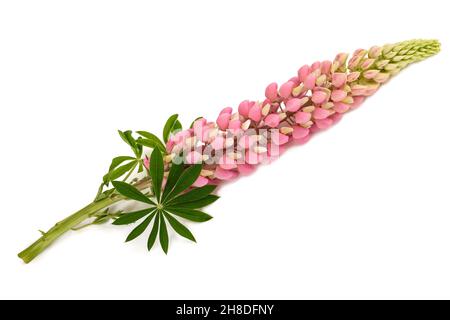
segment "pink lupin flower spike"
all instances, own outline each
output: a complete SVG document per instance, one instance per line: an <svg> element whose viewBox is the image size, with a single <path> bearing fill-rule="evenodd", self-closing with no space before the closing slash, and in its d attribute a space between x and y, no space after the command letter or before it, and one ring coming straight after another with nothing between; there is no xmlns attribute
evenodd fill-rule
<svg viewBox="0 0 450 320"><path fill-rule="evenodd" d="M104 178L94 202L58 223L18 256L26 262L31 261L61 235L88 219L97 218L96 222L116 218L123 213L112 215L107 211L111 205L119 201L134 199L150 205L147 214L158 214L162 227L165 219L185 237L195 240L189 231L169 218L172 211L179 210L178 215L194 221L205 221L212 218L197 209L218 199L216 195L210 195L206 198L197 198L207 191L212 192L215 185L252 173L258 164L269 163L281 155L287 146L305 144L317 132L325 130L337 123L348 112L359 107L367 98L377 92L381 86L411 63L418 62L439 52L440 44L435 40L412 40L388 45L356 50L353 54L339 53L333 61L317 61L310 65L304 65L290 78L279 86L274 82L266 86L264 100L255 101L245 100L240 103L235 114L230 106L222 109L214 123L203 118L197 119L189 129L182 130L177 115L171 116L164 127L164 143L151 133L139 130L140 139L134 139L131 131L119 132L122 138L133 150L136 157L124 156L114 158L108 173ZM142 217L142 210L126 214L117 219L122 225L132 220L129 215L136 220ZM159 236L163 249L167 254L168 242L167 230ZM182 188L179 198L170 198L169 202L164 202L176 188ZM149 173L143 180L132 176L135 171ZM143 146L151 147L153 151L150 160L144 152ZM181 187L177 181L171 181L171 174L180 174ZM137 228L129 235L132 239L144 231ZM161 188L172 185L173 190L161 195ZM183 166L175 166L175 159L184 159ZM109 182L113 184L112 189L103 191ZM186 201L189 197L202 201ZM153 187L148 191L150 179ZM182 196L186 202L179 204ZM157 238L148 238L151 243ZM149 195L141 193L144 189ZM119 167L124 161L128 163ZM124 177L121 182L116 179ZM184 170L182 174L176 170Z"/></svg>

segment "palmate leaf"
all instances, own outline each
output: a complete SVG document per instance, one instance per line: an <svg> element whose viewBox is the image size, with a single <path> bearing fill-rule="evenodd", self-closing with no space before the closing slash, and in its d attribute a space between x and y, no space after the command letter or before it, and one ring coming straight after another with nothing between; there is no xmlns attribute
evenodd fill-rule
<svg viewBox="0 0 450 320"><path fill-rule="evenodd" d="M150 199L133 186L125 182L117 181L113 181L112 183L117 192L127 198L142 202L156 206L156 204Z"/></svg>
<svg viewBox="0 0 450 320"><path fill-rule="evenodd" d="M172 216L168 213L169 212L163 211L164 215L167 220L173 229L180 235L194 242L196 242L196 241L193 235L189 230L188 228L187 228Z"/></svg>
<svg viewBox="0 0 450 320"><path fill-rule="evenodd" d="M152 153L151 155L150 162L150 174L152 182L153 189L155 196L158 201L160 200L161 190L164 172L164 165L162 155L159 149L155 148Z"/></svg>
<svg viewBox="0 0 450 320"><path fill-rule="evenodd" d="M173 231L185 238L195 242L196 240L190 231L177 217L196 222L204 222L213 218L199 209L216 201L220 197L211 194L217 186L209 185L199 188L194 188L190 189L199 176L202 168L200 164L192 165L186 168L183 164L172 163L165 186L166 187L162 188L162 183L164 175L164 165L163 156L159 148L155 146L150 157L150 167L148 171L151 181L153 192L156 200L150 199L140 191L133 186L125 182L115 181L112 182L114 187L117 192L126 198L150 204L150 208L124 214L113 223L116 225L126 225L144 219L139 225L132 230L126 241L131 241L143 233L151 225L150 232L147 241L147 247L149 251L154 245L158 236L161 247L166 254L168 253L169 244L168 223Z"/></svg>
<svg viewBox="0 0 450 320"><path fill-rule="evenodd" d="M155 215L156 214L156 210L152 210L154 211L140 224L135 228L132 231L128 236L126 240L126 242L128 242L134 239L143 233L148 226Z"/></svg>

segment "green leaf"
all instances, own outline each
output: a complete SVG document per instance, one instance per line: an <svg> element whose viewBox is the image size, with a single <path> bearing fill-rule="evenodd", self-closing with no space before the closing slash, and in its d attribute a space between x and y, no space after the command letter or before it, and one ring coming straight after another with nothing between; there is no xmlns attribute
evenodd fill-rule
<svg viewBox="0 0 450 320"><path fill-rule="evenodd" d="M207 196L201 199L189 202L177 203L172 205L176 205L177 207L193 209L197 209L202 208L211 204L220 198L218 197L220 196L212 195L207 195Z"/></svg>
<svg viewBox="0 0 450 320"><path fill-rule="evenodd" d="M115 180L122 176L126 173L135 168L137 164L137 160L135 160L123 165L116 168L112 171L105 175L103 179L107 182Z"/></svg>
<svg viewBox="0 0 450 320"><path fill-rule="evenodd" d="M152 181L153 190L156 198L159 201L161 193L161 190L164 173L164 165L162 155L159 149L155 148L157 149L154 149L151 155L150 162L150 174Z"/></svg>
<svg viewBox="0 0 450 320"><path fill-rule="evenodd" d="M138 145L136 141L136 151L135 149L136 158L138 158L138 159L142 157L143 147L143 146L139 144Z"/></svg>
<svg viewBox="0 0 450 320"><path fill-rule="evenodd" d="M148 239L147 246L148 250L150 251L154 244L157 236L158 234L159 224L160 216L161 215L157 214L150 234Z"/></svg>
<svg viewBox="0 0 450 320"><path fill-rule="evenodd" d="M201 187L192 189L188 192L178 196L170 201L169 202L168 204L173 206L173 205L181 203L195 201L204 198L216 189L216 185L208 185Z"/></svg>
<svg viewBox="0 0 450 320"><path fill-rule="evenodd" d="M181 131L182 129L182 125L180 121L178 120L176 120L172 128L172 131Z"/></svg>
<svg viewBox="0 0 450 320"><path fill-rule="evenodd" d="M162 201L164 201L177 182L184 169L182 164L177 164L173 162L172 162L168 177L165 186L162 197Z"/></svg>
<svg viewBox="0 0 450 320"><path fill-rule="evenodd" d="M148 144L142 144L144 145L152 148L157 147L162 151L160 152L165 152L166 149L164 143L155 135L149 132L145 131L137 131L138 134L145 138L140 140L146 141L144 142ZM138 143L140 143L139 140L138 138Z"/></svg>
<svg viewBox="0 0 450 320"><path fill-rule="evenodd" d="M190 124L190 128L193 128L193 126L195 122L196 121L203 118L201 115L200 117L198 117L192 121L191 126Z"/></svg>
<svg viewBox="0 0 450 320"><path fill-rule="evenodd" d="M167 254L168 250L169 242L168 233L166 225L164 218L161 213L159 213L160 217L160 225L159 238L161 246L164 252Z"/></svg>
<svg viewBox="0 0 450 320"><path fill-rule="evenodd" d="M163 132L163 139L166 144L167 142L170 134L173 130L174 125L178 118L178 114L173 114L175 115L170 116L167 121L164 127Z"/></svg>
<svg viewBox="0 0 450 320"><path fill-rule="evenodd" d="M133 186L125 182L117 181L113 181L112 183L117 192L126 197L130 199L154 205L156 206L156 204L150 199Z"/></svg>
<svg viewBox="0 0 450 320"><path fill-rule="evenodd" d="M130 156L119 156L112 159L111 164L109 168L108 172L110 172L120 165L122 163L128 160L135 160L135 158Z"/></svg>
<svg viewBox="0 0 450 320"><path fill-rule="evenodd" d="M135 154L138 158L141 156L142 151L142 147L138 146L136 142L136 141L132 135L132 131L128 130L124 132L118 130L118 132L123 141L129 145L132 149Z"/></svg>
<svg viewBox="0 0 450 320"><path fill-rule="evenodd" d="M156 211L155 210L152 214L147 217L144 221L131 231L126 240L126 242L128 242L134 239L143 233L148 226L155 215Z"/></svg>
<svg viewBox="0 0 450 320"><path fill-rule="evenodd" d="M129 145L130 147L135 148L136 146L136 142L134 138L132 136L132 131L128 130L124 132L123 132L120 130L118 130L118 132L123 141Z"/></svg>
<svg viewBox="0 0 450 320"><path fill-rule="evenodd" d="M164 211L164 215L173 229L180 235L194 242L196 242L196 241L193 235L189 230L188 228L187 228L177 220L168 213Z"/></svg>
<svg viewBox="0 0 450 320"><path fill-rule="evenodd" d="M196 180L200 174L202 168L202 164L197 164L191 166L184 171L179 178L175 185L173 189L169 194L167 198L170 199L176 196L180 193L182 192L192 185Z"/></svg>
<svg viewBox="0 0 450 320"><path fill-rule="evenodd" d="M151 212L154 211L154 208L148 208L142 210L126 213L117 219L112 223L115 225L124 225L133 223L139 220Z"/></svg>
<svg viewBox="0 0 450 320"><path fill-rule="evenodd" d="M188 208L172 207L169 206L164 209L173 214L188 220L196 222L204 222L209 220L213 217L201 211Z"/></svg>

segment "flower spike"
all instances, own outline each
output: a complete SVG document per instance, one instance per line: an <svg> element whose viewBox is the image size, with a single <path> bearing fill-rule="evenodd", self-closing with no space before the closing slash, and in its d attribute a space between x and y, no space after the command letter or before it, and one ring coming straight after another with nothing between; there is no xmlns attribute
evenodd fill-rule
<svg viewBox="0 0 450 320"><path fill-rule="evenodd" d="M274 81L265 88L264 100L259 101L245 100L240 103L235 113L231 107L225 107L214 121L208 121L202 117L195 119L189 128L183 130L177 114L170 116L163 129L163 142L154 134L144 131L137 131L138 139L129 131L119 131L120 138L132 149L132 156L115 156L101 183L94 201L82 209L58 223L31 245L20 253L19 257L26 263L30 262L65 232L94 224L101 224L112 220L114 225L126 225L139 222L125 241L133 240L149 229L147 246L150 251L157 239L166 254L169 247L169 231L195 242L195 238L179 219L197 222L209 221L211 216L203 212L202 208L216 201L219 197L212 194L218 184L252 173L258 164L271 162L283 152L287 146L305 144L316 132L326 130L339 121L344 114L359 107L366 98L374 94L381 86L407 66L436 54L440 51L440 43L436 40L412 40L392 44L356 50L353 54L339 53L333 61L320 61L301 67L294 76L279 86ZM130 212L114 211L114 204L120 201L134 201L143 204L146 208ZM152 149L151 155L144 147Z"/></svg>

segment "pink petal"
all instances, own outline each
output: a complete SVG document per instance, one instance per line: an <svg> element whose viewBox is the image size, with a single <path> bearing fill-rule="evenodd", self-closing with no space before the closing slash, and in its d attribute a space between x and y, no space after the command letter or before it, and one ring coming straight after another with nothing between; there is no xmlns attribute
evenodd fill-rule
<svg viewBox="0 0 450 320"><path fill-rule="evenodd" d="M353 104L351 106L352 109L356 109L357 108L364 102L365 98L366 97L360 96L353 96Z"/></svg>
<svg viewBox="0 0 450 320"><path fill-rule="evenodd" d="M329 115L329 111L325 109L321 108L317 108L313 111L313 115L314 119L324 119L328 117Z"/></svg>
<svg viewBox="0 0 450 320"><path fill-rule="evenodd" d="M301 106L303 106L308 100L307 96L303 98L295 98L289 99L286 103L285 101L286 110L290 112L295 112L299 110Z"/></svg>
<svg viewBox="0 0 450 320"><path fill-rule="evenodd" d="M202 155L199 152L195 151L190 151L186 156L186 163L189 164L194 164L201 163L202 159Z"/></svg>
<svg viewBox="0 0 450 320"><path fill-rule="evenodd" d="M314 92L311 99L315 104L320 104L318 105L325 103L328 98L328 96L326 92L320 91L314 91Z"/></svg>
<svg viewBox="0 0 450 320"><path fill-rule="evenodd" d="M236 168L237 167L236 162L236 160L232 159L225 155L219 159L219 165L222 169L227 170L231 170Z"/></svg>
<svg viewBox="0 0 450 320"><path fill-rule="evenodd" d="M321 62L319 61L314 62L311 66L311 71L314 71L320 68L321 66Z"/></svg>
<svg viewBox="0 0 450 320"><path fill-rule="evenodd" d="M359 77L360 76L360 72L354 72L350 73L347 77L347 81L350 82L356 81Z"/></svg>
<svg viewBox="0 0 450 320"><path fill-rule="evenodd" d="M243 135L239 140L238 145L243 149L247 149L251 147L257 143L258 141L258 139L256 135Z"/></svg>
<svg viewBox="0 0 450 320"><path fill-rule="evenodd" d="M285 99L287 98L291 95L292 91L293 87L294 89L295 83L293 82L289 81L280 86L279 93L281 97Z"/></svg>
<svg viewBox="0 0 450 320"><path fill-rule="evenodd" d="M269 127L274 128L278 126L280 122L280 118L278 114L270 114L264 119L265 125L266 123Z"/></svg>
<svg viewBox="0 0 450 320"><path fill-rule="evenodd" d="M310 73L310 69L308 65L303 65L298 71L298 77L300 82L304 82L306 78L309 74Z"/></svg>
<svg viewBox="0 0 450 320"><path fill-rule="evenodd" d="M245 164L238 164L237 168L240 174L244 175L248 175L254 172L255 168L255 166L254 165L243 163Z"/></svg>
<svg viewBox="0 0 450 320"><path fill-rule="evenodd" d="M347 104L340 102L336 102L334 105L334 110L339 113L343 113L347 112L350 108L351 107Z"/></svg>
<svg viewBox="0 0 450 320"><path fill-rule="evenodd" d="M240 103L238 109L239 114L245 117L248 117L249 109L250 109L249 102L250 101L246 100Z"/></svg>
<svg viewBox="0 0 450 320"><path fill-rule="evenodd" d="M275 132L271 132L271 140L274 144L281 145L286 144L289 140L289 136L283 134L277 131L273 131Z"/></svg>
<svg viewBox="0 0 450 320"><path fill-rule="evenodd" d="M266 88L265 92L265 96L271 101L275 101L278 97L278 87L277 83L270 83Z"/></svg>
<svg viewBox="0 0 450 320"><path fill-rule="evenodd" d="M295 87L296 86L299 84L299 80L298 77L294 76L295 77L291 77L288 81L293 82Z"/></svg>
<svg viewBox="0 0 450 320"><path fill-rule="evenodd" d="M295 126L292 135L295 140L298 140L303 138L309 135L309 129L301 127L302 126Z"/></svg>
<svg viewBox="0 0 450 320"><path fill-rule="evenodd" d="M225 130L229 127L228 126L230 120L231 114L227 113L223 113L221 114L220 114L216 121L218 126L221 130Z"/></svg>
<svg viewBox="0 0 450 320"><path fill-rule="evenodd" d="M314 88L315 87L316 79L316 75L313 73L312 73L308 75L305 80L304 83L305 88L306 88L310 90Z"/></svg>
<svg viewBox="0 0 450 320"><path fill-rule="evenodd" d="M332 63L331 61L325 60L327 61L323 61L321 66L321 70L322 74L326 74L327 75L329 74L331 69Z"/></svg>
<svg viewBox="0 0 450 320"><path fill-rule="evenodd" d="M323 130L327 129L332 126L333 122L333 120L329 118L325 118L327 119L319 119L315 121L316 126L320 129Z"/></svg>
<svg viewBox="0 0 450 320"><path fill-rule="evenodd" d="M261 107L259 104L255 104L250 108L249 113L249 118L256 122L259 122L261 119Z"/></svg>
<svg viewBox="0 0 450 320"><path fill-rule="evenodd" d="M192 136L192 132L189 130L184 130L175 134L175 136L173 138L174 142L178 144L184 142L186 139L191 137Z"/></svg>
<svg viewBox="0 0 450 320"><path fill-rule="evenodd" d="M346 53L340 53L336 55L335 60L335 61L339 62L339 63L341 66L344 65L348 57L348 54Z"/></svg>
<svg viewBox="0 0 450 320"><path fill-rule="evenodd" d="M200 138L202 142L208 142L211 138L210 136L211 130L208 126L204 126L202 130L202 134L201 138Z"/></svg>
<svg viewBox="0 0 450 320"><path fill-rule="evenodd" d="M265 154L260 154L250 150L247 150L245 154L245 162L248 164L254 164L252 165L258 164L263 162L266 156Z"/></svg>
<svg viewBox="0 0 450 320"><path fill-rule="evenodd" d="M268 156L272 158L277 157L281 154L282 150L281 149L283 146L278 145L274 143L268 143L267 145L268 153L267 151Z"/></svg>
<svg viewBox="0 0 450 320"><path fill-rule="evenodd" d="M295 122L299 124L303 124L309 121L310 121L311 117L311 113L309 113L300 111L295 114Z"/></svg>
<svg viewBox="0 0 450 320"><path fill-rule="evenodd" d="M210 144L213 149L216 150L224 148L225 139L221 136L216 136L212 142Z"/></svg>
<svg viewBox="0 0 450 320"><path fill-rule="evenodd" d="M195 182L194 182L192 186L197 187L202 187L208 184L209 183L209 179L206 178L202 176L199 176Z"/></svg>
<svg viewBox="0 0 450 320"><path fill-rule="evenodd" d="M335 113L329 117L333 120L333 124L336 124L337 123L342 119L343 115L344 114L338 113Z"/></svg>
<svg viewBox="0 0 450 320"><path fill-rule="evenodd" d="M174 144L175 146L175 141L173 139L169 139L167 143L166 144L166 150L169 152L171 152L173 148Z"/></svg>
<svg viewBox="0 0 450 320"><path fill-rule="evenodd" d="M146 155L143 161L144 167L148 169L149 169L150 164L150 160Z"/></svg>
<svg viewBox="0 0 450 320"><path fill-rule="evenodd" d="M242 124L240 120L236 119L237 120L231 120L229 123L228 128L232 130L236 130L240 129Z"/></svg>
<svg viewBox="0 0 450 320"><path fill-rule="evenodd" d="M319 129L318 126L315 124L309 128L311 134L313 134L321 131L320 127ZM294 140L294 142L296 141L298 140Z"/></svg>
<svg viewBox="0 0 450 320"><path fill-rule="evenodd" d="M310 140L311 136L311 134L308 135L303 138L293 140L294 142L294 144L298 145L302 145L306 143Z"/></svg>
<svg viewBox="0 0 450 320"><path fill-rule="evenodd" d="M376 77L380 72L379 70L368 70L363 73L364 78L368 79L372 79Z"/></svg>
<svg viewBox="0 0 450 320"><path fill-rule="evenodd" d="M229 180L234 178L237 176L237 172L236 172L229 170L225 170L220 167L217 167L214 174L217 179L224 180Z"/></svg>
<svg viewBox="0 0 450 320"><path fill-rule="evenodd" d="M232 109L231 107L225 107L225 108L221 110L220 114L231 114L233 110Z"/></svg>
<svg viewBox="0 0 450 320"><path fill-rule="evenodd" d="M337 90L333 90L331 96L331 100L335 102L337 102L341 101L347 97L347 93L343 90L339 90L339 89Z"/></svg>
<svg viewBox="0 0 450 320"><path fill-rule="evenodd" d="M193 129L195 136L199 139L203 139L203 137L204 127L206 123L206 119L202 118L197 120L196 120L193 125Z"/></svg>
<svg viewBox="0 0 450 320"><path fill-rule="evenodd" d="M347 75L344 73L334 73L332 76L332 85L337 88L339 88L343 86L347 81Z"/></svg>

